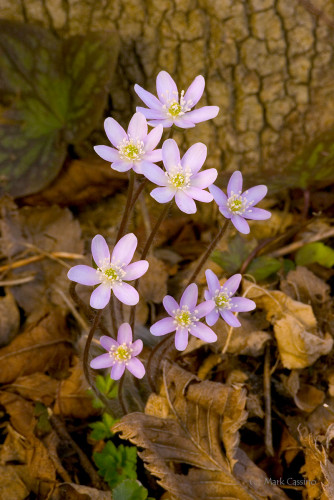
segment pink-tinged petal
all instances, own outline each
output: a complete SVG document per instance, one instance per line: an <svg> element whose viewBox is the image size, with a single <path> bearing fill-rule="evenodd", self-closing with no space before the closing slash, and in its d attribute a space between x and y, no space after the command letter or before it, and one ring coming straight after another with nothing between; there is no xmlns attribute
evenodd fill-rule
<svg viewBox="0 0 334 500"><path fill-rule="evenodd" d="M71 280L75 282L83 285L92 286L97 284L101 281L96 270L88 266L84 265L78 265L71 268L68 272L67 277Z"/></svg>
<svg viewBox="0 0 334 500"><path fill-rule="evenodd" d="M179 149L175 140L171 139L168 139L163 143L162 148L162 157L164 165L167 171L169 171L178 165L179 165L180 161L180 154Z"/></svg>
<svg viewBox="0 0 334 500"><path fill-rule="evenodd" d="M199 338L204 341L209 343L214 342L217 340L217 336L210 327L209 327L203 323L197 322L196 325L191 326L190 329L190 333L196 337Z"/></svg>
<svg viewBox="0 0 334 500"><path fill-rule="evenodd" d="M194 175L200 170L204 163L206 159L207 155L207 148L205 144L199 142L191 146L186 152L182 158L181 163L184 168L189 168Z"/></svg>
<svg viewBox="0 0 334 500"><path fill-rule="evenodd" d="M239 288L242 277L242 275L240 274L236 274L232 276L224 283L224 284L222 287L224 292L230 293L233 295L237 290Z"/></svg>
<svg viewBox="0 0 334 500"><path fill-rule="evenodd" d="M208 300L206 301L201 303L196 306L196 317L200 319L205 316L209 314L215 307L215 302L212 300Z"/></svg>
<svg viewBox="0 0 334 500"><path fill-rule="evenodd" d="M234 193L240 193L241 195L242 190L243 180L242 175L240 171L235 171L232 175L228 183L227 190L228 197L229 197Z"/></svg>
<svg viewBox="0 0 334 500"><path fill-rule="evenodd" d="M110 117L104 121L104 126L106 134L110 142L117 148L118 148L123 139L128 139L127 135L125 131L121 125L119 125L117 121Z"/></svg>
<svg viewBox="0 0 334 500"><path fill-rule="evenodd" d="M114 361L113 360L109 355L108 353L105 353L91 360L90 364L91 368L96 369L100 369L107 368L113 365Z"/></svg>
<svg viewBox="0 0 334 500"><path fill-rule="evenodd" d="M131 354L133 357L136 356L142 351L143 347L143 342L141 339L137 339L137 340L133 342L131 346L132 352Z"/></svg>
<svg viewBox="0 0 334 500"><path fill-rule="evenodd" d="M182 295L180 302L180 307L184 306L188 306L191 311L195 308L197 303L198 297L198 287L195 283L191 283L185 290Z"/></svg>
<svg viewBox="0 0 334 500"><path fill-rule="evenodd" d="M158 321L151 326L150 331L152 335L157 336L161 336L172 332L176 330L176 324L174 323L174 319L170 317L169 317Z"/></svg>
<svg viewBox="0 0 334 500"><path fill-rule="evenodd" d="M128 130L128 134L129 138L144 140L144 138L146 138L148 130L147 122L145 116L140 112L136 112L131 119L129 123Z"/></svg>
<svg viewBox="0 0 334 500"><path fill-rule="evenodd" d="M192 121L188 120L182 116L180 117L178 117L174 118L174 123L177 127L186 129L195 127L195 125Z"/></svg>
<svg viewBox="0 0 334 500"><path fill-rule="evenodd" d="M132 336L133 338L131 327L129 323L124 323L122 324L121 324L118 330L117 339L118 344L123 344L123 343L131 345L132 341Z"/></svg>
<svg viewBox="0 0 334 500"><path fill-rule="evenodd" d="M223 191L221 189L214 185L211 185L209 188L210 193L212 194L218 206L226 205L227 201L227 197Z"/></svg>
<svg viewBox="0 0 334 500"><path fill-rule="evenodd" d="M211 291L211 296L213 296L216 291L219 290L220 290L220 284L218 278L214 272L212 270L208 269L205 272L207 282L210 293Z"/></svg>
<svg viewBox="0 0 334 500"><path fill-rule="evenodd" d="M267 186L263 185L259 185L251 188L245 191L243 194L252 205L255 205L264 198L268 191Z"/></svg>
<svg viewBox="0 0 334 500"><path fill-rule="evenodd" d="M212 201L214 197L210 193L199 188L190 186L190 187L185 189L184 193L188 196L189 196L195 200L207 203Z"/></svg>
<svg viewBox="0 0 334 500"><path fill-rule="evenodd" d="M216 117L219 111L219 107L215 106L205 106L200 108L186 113L186 118L196 124Z"/></svg>
<svg viewBox="0 0 334 500"><path fill-rule="evenodd" d="M113 347L118 347L118 343L112 338L107 336L102 336L100 339L100 343L104 349L108 351Z"/></svg>
<svg viewBox="0 0 334 500"><path fill-rule="evenodd" d="M256 208L253 207L245 212L242 217L244 217L251 220L265 220L270 218L271 217L271 213L269 211L255 207Z"/></svg>
<svg viewBox="0 0 334 500"><path fill-rule="evenodd" d="M177 191L175 195L175 201L180 210L184 212L184 213L191 214L196 213L197 210L196 205L192 198L191 198L184 193L186 192L181 191Z"/></svg>
<svg viewBox="0 0 334 500"><path fill-rule="evenodd" d="M175 190L165 187L160 187L162 188L157 188L151 191L150 195L159 203L165 203L171 201L175 194Z"/></svg>
<svg viewBox="0 0 334 500"><path fill-rule="evenodd" d="M162 161L162 149L155 149L157 150L146 152L143 156L143 160L152 163L152 162L154 163Z"/></svg>
<svg viewBox="0 0 334 500"><path fill-rule="evenodd" d="M140 98L149 108L160 109L161 107L161 102L151 93L147 91L137 84L135 84L134 89L136 93Z"/></svg>
<svg viewBox="0 0 334 500"><path fill-rule="evenodd" d="M210 293L209 290L205 290L204 292L204 296L205 300L209 300L213 299L213 294Z"/></svg>
<svg viewBox="0 0 334 500"><path fill-rule="evenodd" d="M135 377L141 379L145 374L145 368L143 364L140 360L136 358L132 358L127 364L126 367Z"/></svg>
<svg viewBox="0 0 334 500"><path fill-rule="evenodd" d="M167 103L170 99L174 99L178 101L178 90L176 85L174 81L170 75L166 71L162 71L157 75L156 84L157 92L160 102Z"/></svg>
<svg viewBox="0 0 334 500"><path fill-rule="evenodd" d="M141 107L136 107L136 111L139 112L144 115L146 119L164 119L166 118L166 114L160 104L160 108L159 110L153 109L149 109Z"/></svg>
<svg viewBox="0 0 334 500"><path fill-rule="evenodd" d="M149 165L146 164L146 169L142 168L142 172L145 177L155 184L161 186L167 186L168 182L168 180L167 175L166 175L164 170L161 168L153 164Z"/></svg>
<svg viewBox="0 0 334 500"><path fill-rule="evenodd" d="M229 310L224 310L224 309L219 311L222 317L225 321L228 324L233 327L240 327L241 325L240 321L236 318L234 314Z"/></svg>
<svg viewBox="0 0 334 500"><path fill-rule="evenodd" d="M187 348L188 342L188 329L186 328L179 328L176 330L175 339L175 346L177 350L182 351Z"/></svg>
<svg viewBox="0 0 334 500"><path fill-rule="evenodd" d="M232 215L232 214L229 209L224 206L219 206L219 210L224 217L228 219L231 219Z"/></svg>
<svg viewBox="0 0 334 500"><path fill-rule="evenodd" d="M216 169L212 168L213 169L208 169L198 173L191 177L191 185L198 188L203 189L208 187L212 185L215 180L216 180L218 173Z"/></svg>
<svg viewBox="0 0 334 500"><path fill-rule="evenodd" d="M97 154L103 159L109 162L116 162L120 160L119 151L115 149L108 146L100 145L96 146L94 146L94 149Z"/></svg>
<svg viewBox="0 0 334 500"><path fill-rule="evenodd" d="M131 264L124 268L125 273L126 273L124 277L123 276L123 280L127 281L131 281L139 278L144 274L145 274L149 266L149 265L148 261L144 260L140 260Z"/></svg>
<svg viewBox="0 0 334 500"><path fill-rule="evenodd" d="M242 297L235 297L231 299L231 308L230 310L234 312L245 312L253 310L256 308L256 303L253 301L249 299Z"/></svg>
<svg viewBox="0 0 334 500"><path fill-rule="evenodd" d="M107 262L110 262L110 252L107 244L106 241L102 235L96 235L93 239L92 241L91 248L93 258L98 267L100 267Z"/></svg>
<svg viewBox="0 0 334 500"><path fill-rule="evenodd" d="M174 316L174 311L178 309L179 308L179 304L176 301L172 296L167 295L167 296L164 297L163 302L164 307L167 312L170 316Z"/></svg>
<svg viewBox="0 0 334 500"><path fill-rule="evenodd" d="M127 305L131 306L136 305L139 301L139 295L136 289L135 288L128 284L124 282L120 283L116 283L113 287L113 291L118 300Z"/></svg>
<svg viewBox="0 0 334 500"><path fill-rule="evenodd" d="M109 286L104 284L100 284L93 292L90 298L90 306L93 308L98 309L102 309L107 306L108 302L109 304L111 294L111 290Z"/></svg>
<svg viewBox="0 0 334 500"><path fill-rule="evenodd" d="M191 107L195 106L202 96L204 91L205 85L205 81L203 76L201 75L200 75L196 77L188 88L184 96L185 101L191 101Z"/></svg>
<svg viewBox="0 0 334 500"><path fill-rule="evenodd" d="M218 311L214 309L206 316L206 321L209 326L213 326L218 320L219 319L219 315Z"/></svg>
<svg viewBox="0 0 334 500"><path fill-rule="evenodd" d="M132 233L128 233L119 240L115 246L111 257L111 261L120 263L126 265L130 263L132 259L137 246L137 237Z"/></svg>
<svg viewBox="0 0 334 500"><path fill-rule="evenodd" d="M238 215L232 215L231 218L231 220L236 229L243 234L247 234L251 231L247 222L242 216Z"/></svg>
<svg viewBox="0 0 334 500"><path fill-rule="evenodd" d="M113 366L110 373L110 377L114 380L119 380L122 376L124 374L125 368L125 363L117 363L113 365Z"/></svg>
<svg viewBox="0 0 334 500"><path fill-rule="evenodd" d="M133 162L131 161L128 162L120 160L111 164L111 168L116 171L121 172L125 172L129 170L133 167Z"/></svg>
<svg viewBox="0 0 334 500"><path fill-rule="evenodd" d="M150 120L148 123L149 126L155 127L161 124L164 128L170 128L173 124L173 120L168 118L164 118L166 119L158 119Z"/></svg>
<svg viewBox="0 0 334 500"><path fill-rule="evenodd" d="M143 139L146 153L151 151L157 146L161 139L163 132L163 127L164 126L160 125L151 130L145 139Z"/></svg>

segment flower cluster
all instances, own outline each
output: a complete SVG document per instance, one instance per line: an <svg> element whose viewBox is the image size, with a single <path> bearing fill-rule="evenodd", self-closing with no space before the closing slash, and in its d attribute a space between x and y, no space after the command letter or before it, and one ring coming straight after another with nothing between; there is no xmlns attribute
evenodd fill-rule
<svg viewBox="0 0 334 500"><path fill-rule="evenodd" d="M242 174L238 171L233 173L227 185L227 194L213 184L218 176L216 168L201 170L207 157L207 146L201 142L191 145L181 158L179 147L175 140L167 138L157 150L164 128L175 126L185 129L194 127L196 124L216 117L219 111L218 106L206 106L194 109L204 93L205 81L201 75L197 76L186 91L179 92L175 82L167 72L161 70L156 79L157 97L136 84L134 90L148 108L137 107L137 111L130 120L127 131L111 117L106 119L104 125L106 134L112 146L99 145L94 148L99 156L110 163L112 168L120 172L132 171L144 176L157 186L149 193L159 204L167 203L173 200L182 212L193 215L197 209L195 200L206 203L215 200L222 215L231 221L235 228L246 235L250 230L247 220L265 220L271 216L270 212L254 206L268 193L265 185L259 185L244 191ZM170 294L164 297L163 304L168 316L154 323L150 328L151 335L160 336L175 332L175 347L181 352L187 347L190 334L208 343L215 342L218 335L210 328L221 318L232 327L239 327L240 323L235 313L250 311L255 308L255 303L247 298L234 296L242 279L240 274L233 275L221 285L217 276L208 268L206 275L208 288L204 293L205 301L198 303L198 286L194 283L189 284L184 291L179 303ZM101 310L109 304L112 292L116 299L129 306L135 306L139 300L138 291L127 282L140 279L148 269L148 261L142 260L131 263L137 246L137 238L132 232L119 239L111 253L105 240L100 234L93 237L91 249L95 266L76 265L68 273L68 278L76 283L94 287L90 300L91 307ZM143 349L143 341L133 340L132 329L128 323L122 323L118 330L117 341L105 335L100 338L100 344L107 352L92 360L90 366L95 369L111 368L110 375L114 380L120 379L127 368L136 378L142 378L145 373L144 365L137 357ZM148 241L153 241L154 231ZM154 127L149 133L148 126ZM163 167L156 164L163 162Z"/></svg>

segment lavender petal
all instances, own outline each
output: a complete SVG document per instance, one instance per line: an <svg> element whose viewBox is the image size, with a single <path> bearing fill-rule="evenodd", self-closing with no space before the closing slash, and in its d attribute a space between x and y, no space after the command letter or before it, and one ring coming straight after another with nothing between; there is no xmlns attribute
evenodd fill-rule
<svg viewBox="0 0 334 500"><path fill-rule="evenodd" d="M167 186L168 182L168 179L164 171L159 167L152 163L150 166L146 164L146 168L142 168L143 175L148 179L155 184L159 186Z"/></svg>
<svg viewBox="0 0 334 500"><path fill-rule="evenodd" d="M163 162L165 167L168 172L180 163L180 154L179 149L175 140L171 139L168 139L163 143L162 148L162 156Z"/></svg>
<svg viewBox="0 0 334 500"><path fill-rule="evenodd" d="M201 303L196 306L196 317L200 319L203 317L208 315L215 307L215 302L212 300L208 300L206 301Z"/></svg>
<svg viewBox="0 0 334 500"><path fill-rule="evenodd" d="M137 291L135 288L128 284L124 282L120 283L120 284L116 283L113 287L113 291L118 300L119 300L123 303L130 306L136 305L139 301L139 295Z"/></svg>
<svg viewBox="0 0 334 500"><path fill-rule="evenodd" d="M174 119L174 123L177 127L187 129L196 127L194 123L183 116L180 117L177 117Z"/></svg>
<svg viewBox="0 0 334 500"><path fill-rule="evenodd" d="M212 194L202 189L195 187L190 186L184 190L184 193L191 198L195 200L207 203L212 201L214 199L213 198Z"/></svg>
<svg viewBox="0 0 334 500"><path fill-rule="evenodd" d="M238 215L232 215L231 218L231 220L236 229L243 234L247 234L251 231L247 222L242 216Z"/></svg>
<svg viewBox="0 0 334 500"><path fill-rule="evenodd" d="M90 367L94 369L100 369L107 368L113 365L114 361L113 360L109 355L110 354L106 353L99 356L98 356L90 361Z"/></svg>
<svg viewBox="0 0 334 500"><path fill-rule="evenodd" d="M217 340L217 336L210 327L209 327L203 323L198 322L197 321L196 326L191 326L190 329L190 333L196 337L199 338L204 341L209 343L214 342Z"/></svg>
<svg viewBox="0 0 334 500"><path fill-rule="evenodd" d="M237 290L239 288L242 277L242 275L240 274L236 274L232 276L224 283L223 288L223 290L227 292L227 293L231 293L233 295Z"/></svg>
<svg viewBox="0 0 334 500"><path fill-rule="evenodd" d="M125 368L125 363L115 363L112 368L110 373L110 377L114 380L119 380L122 376L124 374Z"/></svg>
<svg viewBox="0 0 334 500"><path fill-rule="evenodd" d="M188 329L186 328L179 328L176 330L175 339L175 346L177 350L182 351L187 348L188 342Z"/></svg>
<svg viewBox="0 0 334 500"><path fill-rule="evenodd" d="M268 211L260 208L254 207L253 207L247 211L243 214L243 218L244 217L251 220L266 220L270 218L272 214Z"/></svg>
<svg viewBox="0 0 334 500"><path fill-rule="evenodd" d="M110 262L110 252L107 244L106 241L102 235L96 235L93 239L92 241L91 248L93 258L98 267L100 267L107 262Z"/></svg>
<svg viewBox="0 0 334 500"><path fill-rule="evenodd" d="M170 316L174 316L174 311L178 309L179 308L179 304L176 301L172 296L166 295L163 300L163 304L166 311Z"/></svg>
<svg viewBox="0 0 334 500"><path fill-rule="evenodd" d="M236 316L229 310L225 310L223 309L219 311L222 317L226 323L233 327L240 327L241 325L240 321L236 318Z"/></svg>
<svg viewBox="0 0 334 500"><path fill-rule="evenodd" d="M211 185L209 188L210 193L212 194L218 206L226 205L227 201L227 197L223 192L221 189L214 185Z"/></svg>
<svg viewBox="0 0 334 500"><path fill-rule="evenodd" d="M84 265L78 265L71 268L68 272L67 276L70 280L83 285L92 286L100 283L100 279L96 270L91 267Z"/></svg>
<svg viewBox="0 0 334 500"><path fill-rule="evenodd" d="M150 331L152 335L157 336L161 336L172 332L176 330L176 325L173 318L169 317L163 319L158 321L151 326Z"/></svg>
<svg viewBox="0 0 334 500"><path fill-rule="evenodd" d="M133 165L133 162L131 161L126 161L120 160L111 164L111 168L116 171L121 172L125 172L131 169Z"/></svg>
<svg viewBox="0 0 334 500"><path fill-rule="evenodd" d="M186 152L183 156L181 162L182 167L190 169L193 174L197 174L202 167L206 159L207 155L207 148L205 144L200 142L192 145ZM199 187L201 186L196 186Z"/></svg>
<svg viewBox="0 0 334 500"><path fill-rule="evenodd" d="M116 162L120 160L119 151L115 149L108 146L100 145L96 146L94 146L94 149L97 154L103 159L109 162Z"/></svg>
<svg viewBox="0 0 334 500"><path fill-rule="evenodd" d="M145 151L148 152L152 151L157 146L161 139L163 131L163 127L164 126L160 125L150 131L146 138L143 139L144 144L145 148Z"/></svg>
<svg viewBox="0 0 334 500"><path fill-rule="evenodd" d="M131 354L133 357L136 356L142 351L143 347L143 342L141 339L137 339L137 340L133 342L131 346L132 352Z"/></svg>
<svg viewBox="0 0 334 500"><path fill-rule="evenodd" d="M161 107L161 102L151 93L147 91L137 84L135 84L134 89L136 93L145 104L150 108L156 109L160 109Z"/></svg>
<svg viewBox="0 0 334 500"><path fill-rule="evenodd" d="M268 189L267 186L263 185L259 185L251 188L244 192L243 195L247 198L248 202L251 202L253 206L254 205L255 205L264 198L267 193Z"/></svg>
<svg viewBox="0 0 334 500"><path fill-rule="evenodd" d="M213 326L218 320L219 318L219 314L217 310L215 309L214 308L206 317L206 322L209 326Z"/></svg>
<svg viewBox="0 0 334 500"><path fill-rule="evenodd" d="M129 233L124 236L119 240L115 246L111 257L111 261L116 263L120 263L123 265L128 265L132 259L137 246L137 237L133 233Z"/></svg>
<svg viewBox="0 0 334 500"><path fill-rule="evenodd" d="M157 150L146 152L143 156L143 160L152 163L154 163L162 161L162 149L155 149ZM155 130L154 128L153 130Z"/></svg>
<svg viewBox="0 0 334 500"><path fill-rule="evenodd" d="M147 122L145 117L142 113L138 112L136 112L131 119L129 123L128 130L128 134L129 138L137 139L139 140L143 140L147 135L148 129Z"/></svg>
<svg viewBox="0 0 334 500"><path fill-rule="evenodd" d="M157 76L156 82L156 86L159 100L165 104L168 103L169 100L174 99L178 102L178 92L177 87L174 81L170 75L165 71L161 71Z"/></svg>
<svg viewBox="0 0 334 500"><path fill-rule="evenodd" d="M231 300L231 309L229 309L233 312L245 312L253 310L256 308L256 303L253 301L249 299L242 297L233 297Z"/></svg>
<svg viewBox="0 0 334 500"><path fill-rule="evenodd" d="M124 277L123 278L124 281L131 281L139 278L144 274L146 273L149 266L149 265L148 261L144 260L140 260L131 264L124 268L125 273L126 273Z"/></svg>
<svg viewBox="0 0 334 500"><path fill-rule="evenodd" d="M126 367L136 378L140 379L144 377L145 373L145 368L142 362L138 359L134 357L127 363Z"/></svg>
<svg viewBox="0 0 334 500"><path fill-rule="evenodd" d="M164 119L166 118L166 114L163 109L161 105L160 104L160 109L149 109L141 107L136 107L136 111L142 113L145 117L147 119L160 119L158 120Z"/></svg>
<svg viewBox="0 0 334 500"><path fill-rule="evenodd" d="M111 294L111 290L109 286L104 284L100 284L93 292L90 298L90 306L93 308L98 309L102 309L107 306L108 302L109 304Z"/></svg>
<svg viewBox="0 0 334 500"><path fill-rule="evenodd" d="M219 290L221 289L220 284L218 278L214 272L212 270L208 269L205 272L205 274L209 290L211 294L212 297L218 289Z"/></svg>
<svg viewBox="0 0 334 500"><path fill-rule="evenodd" d="M185 213L190 214L196 213L197 210L196 205L192 198L188 196L182 191L180 190L176 192L175 197L175 201L178 207L181 211Z"/></svg>
<svg viewBox="0 0 334 500"><path fill-rule="evenodd" d="M124 343L130 345L132 342L132 331L131 327L129 323L125 323L121 324L118 330L117 339L118 344L120 345Z"/></svg>
<svg viewBox="0 0 334 500"><path fill-rule="evenodd" d="M185 101L191 101L191 107L195 106L202 96L204 91L205 85L205 81L203 76L199 74L193 81L188 88L184 96Z"/></svg>
<svg viewBox="0 0 334 500"><path fill-rule="evenodd" d="M228 219L231 219L232 215L231 211L225 206L221 205L223 206L219 206L219 210L224 217Z"/></svg>
<svg viewBox="0 0 334 500"><path fill-rule="evenodd" d="M148 124L149 125L153 127L155 127L161 124L164 128L168 128L172 126L173 124L173 120L169 118L164 118L166 119L154 119L149 121Z"/></svg>
<svg viewBox="0 0 334 500"><path fill-rule="evenodd" d="M100 339L100 343L104 349L108 351L113 347L118 347L118 343L112 338L107 336L102 336Z"/></svg>
<svg viewBox="0 0 334 500"><path fill-rule="evenodd" d="M212 168L213 169L208 169L198 173L191 177L191 185L194 187L200 188L202 189L207 188L212 185L215 180L216 180L218 173L216 169Z"/></svg>
<svg viewBox="0 0 334 500"><path fill-rule="evenodd" d="M180 302L180 307L184 306L188 306L190 311L194 310L196 306L198 298L198 287L195 283L191 283L185 290L182 295Z"/></svg>
<svg viewBox="0 0 334 500"><path fill-rule="evenodd" d="M240 171L235 171L232 175L228 183L227 190L228 197L229 197L234 193L240 193L241 195L242 190L243 180L242 175Z"/></svg>
<svg viewBox="0 0 334 500"><path fill-rule="evenodd" d="M121 125L119 125L117 121L110 117L104 121L104 126L106 134L110 142L118 149L118 148L120 144L125 138L127 141L128 137L125 131Z"/></svg>
<svg viewBox="0 0 334 500"><path fill-rule="evenodd" d="M157 188L152 190L150 194L157 202L161 203L165 203L171 201L175 194L175 191L167 187L160 187L162 188Z"/></svg>
<svg viewBox="0 0 334 500"><path fill-rule="evenodd" d="M215 106L205 106L186 113L186 118L196 124L207 120L215 118L218 115L219 111L219 107Z"/></svg>

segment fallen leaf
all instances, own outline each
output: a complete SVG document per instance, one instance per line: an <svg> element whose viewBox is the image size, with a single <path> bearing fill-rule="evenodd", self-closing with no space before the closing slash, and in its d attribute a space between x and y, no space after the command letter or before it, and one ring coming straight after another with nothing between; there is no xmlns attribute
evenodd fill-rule
<svg viewBox="0 0 334 500"><path fill-rule="evenodd" d="M29 474L28 467L23 465L0 465L0 475L1 479L0 486L0 498L8 500L25 500L29 495L32 489L26 484L27 478Z"/></svg>
<svg viewBox="0 0 334 500"><path fill-rule="evenodd" d="M290 394L294 399L296 406L303 411L308 412L312 412L320 405L324 402L325 396L324 392L309 384L303 383L300 382L300 373L296 370L292 370L289 376L283 375L281 377L284 385Z"/></svg>
<svg viewBox="0 0 334 500"><path fill-rule="evenodd" d="M31 374L31 375L19 377L6 389L11 392L14 392L20 395L24 398L36 402L40 402L49 407L55 399L58 387L60 382L43 373L36 372Z"/></svg>
<svg viewBox="0 0 334 500"><path fill-rule="evenodd" d="M167 293L167 283L168 275L165 264L160 260L153 256L147 258L149 265L149 272L145 274L140 280L139 287L139 292L142 297L148 302L161 303L163 299Z"/></svg>
<svg viewBox="0 0 334 500"><path fill-rule="evenodd" d="M0 298L0 346L7 345L17 334L19 330L20 324L20 314L15 300L13 296L9 290L8 290L5 296Z"/></svg>
<svg viewBox="0 0 334 500"><path fill-rule="evenodd" d="M307 498L310 500L317 500L321 497L321 500L330 500L334 497L328 497L323 494L324 489L322 484L324 480L324 476L322 468L322 464L327 463L327 456L324 448L318 445L314 436L306 431L306 429L300 429L300 441L303 447L305 458L305 463L300 470L300 471L304 476L307 481L305 481L305 485L307 492ZM328 466L326 471L329 471Z"/></svg>
<svg viewBox="0 0 334 500"><path fill-rule="evenodd" d="M99 489L89 487L84 485L80 485L72 483L62 483L58 485L49 500L112 500L111 492L98 490Z"/></svg>

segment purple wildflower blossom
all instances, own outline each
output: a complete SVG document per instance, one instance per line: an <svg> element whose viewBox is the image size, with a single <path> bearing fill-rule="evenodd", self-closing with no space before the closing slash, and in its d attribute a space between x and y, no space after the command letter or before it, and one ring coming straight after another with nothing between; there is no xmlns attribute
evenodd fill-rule
<svg viewBox="0 0 334 500"><path fill-rule="evenodd" d="M151 196L160 203L170 202L175 195L175 201L180 210L186 213L191 214L196 212L196 205L193 199L204 202L209 202L213 200L213 196L204 189L211 185L215 180L217 176L217 169L211 168L199 173L207 154L207 147L202 143L197 143L190 147L181 160L179 149L176 142L172 139L168 139L163 143L162 150L162 158L166 171L155 165L153 165L145 171L144 175L152 182L162 187L156 188L151 192Z"/></svg>
<svg viewBox="0 0 334 500"><path fill-rule="evenodd" d="M105 120L104 125L106 134L113 147L103 145L99 145L94 147L95 152L102 158L107 161L111 162L111 168L122 173L132 168L136 173L141 174L154 163L162 160L161 149L154 149L158 144L164 131L162 126L157 127L148 134L148 126L145 116L141 113L135 113L132 118L129 124L127 134L117 121L110 117Z"/></svg>
<svg viewBox="0 0 334 500"><path fill-rule="evenodd" d="M158 98L138 85L136 84L134 89L137 94L149 108L137 107L136 110L144 114L146 118L150 120L148 125L155 126L161 124L166 128L170 127L174 124L181 128L192 128L196 124L216 117L219 111L218 106L206 106L190 111L197 103L202 96L205 85L204 77L200 75L196 77L189 87L185 94L182 89L180 97L176 84L170 75L166 71L162 71L157 75L156 84Z"/></svg>
<svg viewBox="0 0 334 500"><path fill-rule="evenodd" d="M220 315L231 327L238 327L242 325L233 313L237 311L242 312L253 310L256 306L255 302L249 299L241 297L232 297L238 288L242 278L241 274L236 274L231 277L221 286L217 277L209 268L205 273L209 290L206 290L204 295L207 300L213 300L215 303L215 308L206 315L206 321L209 326L213 326L217 321Z"/></svg>
<svg viewBox="0 0 334 500"><path fill-rule="evenodd" d="M111 367L110 377L115 380L119 380L122 376L126 368L136 377L140 379L145 375L145 369L143 363L135 357L143 350L143 342L139 339L132 343L132 331L130 325L127 323L123 323L119 328L117 337L117 341L107 336L103 336L100 338L100 342L103 348L109 353L103 354L95 358L90 362L90 366L95 369L99 369Z"/></svg>
<svg viewBox="0 0 334 500"><path fill-rule="evenodd" d="M211 312L215 305L214 301L211 300L203 302L197 305L198 293L198 288L196 284L192 282L185 290L178 305L174 298L168 295L164 297L163 302L165 309L170 316L159 321L150 327L150 331L153 335L158 336L164 335L176 331L175 340L175 348L181 351L187 347L189 333L197 337L206 342L215 342L218 336L207 326L199 320Z"/></svg>
<svg viewBox="0 0 334 500"><path fill-rule="evenodd" d="M98 309L103 309L109 302L112 290L116 297L125 304L131 306L137 304L139 300L139 295L135 288L124 282L134 280L142 276L147 270L149 263L145 260L141 260L130 264L137 246L137 238L133 233L129 233L121 238L115 246L111 255L107 244L104 238L100 235L96 235L92 241L92 256L98 268L95 269L86 265L78 265L71 268L67 276L71 280L81 284L91 286L100 284L93 292L91 296L90 303L91 307Z"/></svg>
<svg viewBox="0 0 334 500"><path fill-rule="evenodd" d="M209 189L219 207L219 209L223 216L231 220L231 221L237 230L244 234L248 234L250 231L249 225L245 219L258 220L265 220L271 218L271 213L263 209L253 207L267 194L267 187L264 185L258 185L247 190L242 193L242 189L243 179L240 171L235 171L230 178L227 188L227 196L216 186L210 186Z"/></svg>

